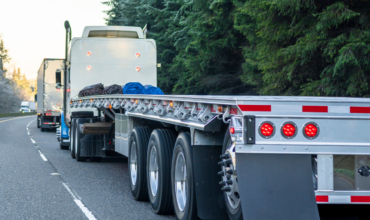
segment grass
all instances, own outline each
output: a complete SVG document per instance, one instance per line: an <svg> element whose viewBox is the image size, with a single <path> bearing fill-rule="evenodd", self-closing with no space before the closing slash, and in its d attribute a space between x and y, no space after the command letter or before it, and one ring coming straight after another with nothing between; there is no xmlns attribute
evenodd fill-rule
<svg viewBox="0 0 370 220"><path fill-rule="evenodd" d="M7 117L16 117L27 116L36 115L36 112L30 112L26 113L0 113L0 118Z"/></svg>

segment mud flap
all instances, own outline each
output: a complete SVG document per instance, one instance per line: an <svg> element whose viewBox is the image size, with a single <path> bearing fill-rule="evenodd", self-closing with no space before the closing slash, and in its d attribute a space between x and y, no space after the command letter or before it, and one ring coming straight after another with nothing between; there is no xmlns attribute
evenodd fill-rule
<svg viewBox="0 0 370 220"><path fill-rule="evenodd" d="M193 146L193 153L194 173L195 186L197 207L198 215L201 219L207 220L211 219L214 220L229 219L227 214L223 196L220 185L218 183L222 178L217 174L221 169L217 162L220 161L219 157L222 151L222 146Z"/></svg>
<svg viewBox="0 0 370 220"><path fill-rule="evenodd" d="M251 220L298 220L320 220L315 197L312 176L311 155L299 155L257 154L237 153L236 155L238 180L241 199L242 210L244 219Z"/></svg>

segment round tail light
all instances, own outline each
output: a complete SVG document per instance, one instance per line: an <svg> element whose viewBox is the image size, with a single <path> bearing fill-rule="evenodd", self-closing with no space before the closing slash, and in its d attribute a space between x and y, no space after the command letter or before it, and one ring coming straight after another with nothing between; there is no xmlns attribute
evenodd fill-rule
<svg viewBox="0 0 370 220"><path fill-rule="evenodd" d="M281 132L282 136L288 139L290 139L296 136L297 132L297 127L295 123L291 122L286 122L282 125L281 130Z"/></svg>
<svg viewBox="0 0 370 220"><path fill-rule="evenodd" d="M312 122L309 122L304 125L303 133L305 137L309 139L313 139L317 137L319 133L319 127L316 123Z"/></svg>
<svg viewBox="0 0 370 220"><path fill-rule="evenodd" d="M233 134L235 134L235 130L232 126L230 129L230 133Z"/></svg>
<svg viewBox="0 0 370 220"><path fill-rule="evenodd" d="M266 138L270 138L274 135L275 131L275 127L273 123L271 122L265 122L261 123L261 124L259 128L259 132L262 137Z"/></svg>

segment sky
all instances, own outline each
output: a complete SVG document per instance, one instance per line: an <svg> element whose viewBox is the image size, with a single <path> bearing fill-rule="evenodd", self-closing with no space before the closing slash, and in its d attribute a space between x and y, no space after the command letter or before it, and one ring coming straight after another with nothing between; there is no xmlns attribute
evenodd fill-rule
<svg viewBox="0 0 370 220"><path fill-rule="evenodd" d="M64 21L69 20L72 30L72 37L81 37L83 30L85 26L100 26L105 25L105 19L107 16L103 11L109 10L108 6L102 4L103 0L65 0L61 1L51 0L0 0L0 34L4 42L5 48L9 50L9 54L12 59L11 63L5 66L9 70L8 73L13 71L13 67L20 68L22 73L25 73L28 79L32 79L36 78L38 70L44 58L64 58L65 54L65 36Z"/></svg>

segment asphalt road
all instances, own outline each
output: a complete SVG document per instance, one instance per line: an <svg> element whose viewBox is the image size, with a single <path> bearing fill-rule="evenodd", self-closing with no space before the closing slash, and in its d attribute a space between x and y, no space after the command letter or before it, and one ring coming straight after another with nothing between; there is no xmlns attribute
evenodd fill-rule
<svg viewBox="0 0 370 220"><path fill-rule="evenodd" d="M35 116L16 118L0 118L0 219L33 219L37 220L48 219L70 219L76 220L80 219L99 220L105 219L109 220L120 219L177 219L172 215L156 215L148 202L138 202L133 199L129 190L127 159L106 159L100 162L78 162L71 158L69 150L61 150L55 136L55 132L42 132L36 128ZM321 220L355 220L370 219L370 206L350 206L346 205L338 206L319 205Z"/></svg>
<svg viewBox="0 0 370 220"><path fill-rule="evenodd" d="M116 160L108 159L98 162L78 162L71 158L69 150L61 150L56 139L55 132L42 132L36 127L35 116L29 117L0 119L0 219L74 219L110 219L175 219L174 216L162 215L164 216L154 214L149 202L138 202L133 199L129 190L127 159ZM29 130L26 129L29 123Z"/></svg>

